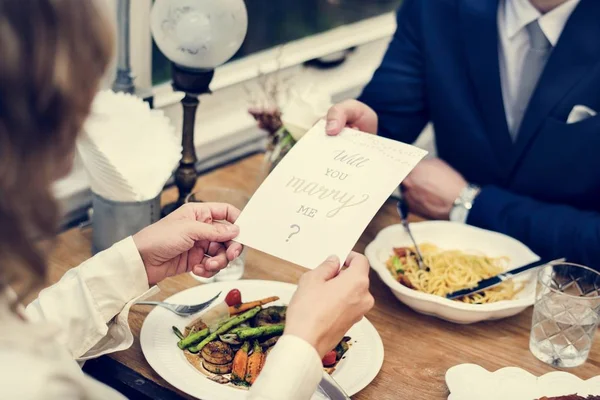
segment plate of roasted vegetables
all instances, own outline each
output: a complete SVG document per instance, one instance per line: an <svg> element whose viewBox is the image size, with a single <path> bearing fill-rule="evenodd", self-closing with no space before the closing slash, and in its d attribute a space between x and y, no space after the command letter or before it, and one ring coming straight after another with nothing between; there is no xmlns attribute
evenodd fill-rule
<svg viewBox="0 0 600 400"><path fill-rule="evenodd" d="M237 281L215 283L194 287L170 297L166 301L178 304L196 304L221 293L219 297L207 311L188 317L181 317L161 308L154 309L148 316L143 325L140 339L143 352L147 360L154 370L175 387L193 396L203 399L245 399L248 390L256 380L269 355L284 331L287 305L296 289L295 285L269 281ZM324 373L330 374L348 395L353 395L370 383L380 370L383 360L383 346L377 330L364 318L353 327L341 341L322 360ZM313 398L326 398L322 393Z"/></svg>

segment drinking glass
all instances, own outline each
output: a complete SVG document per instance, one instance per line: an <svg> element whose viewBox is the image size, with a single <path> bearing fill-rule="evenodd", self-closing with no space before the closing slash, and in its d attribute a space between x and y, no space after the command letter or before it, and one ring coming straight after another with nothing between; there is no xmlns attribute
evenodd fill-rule
<svg viewBox="0 0 600 400"><path fill-rule="evenodd" d="M186 203L191 202L196 202L227 203L232 205L241 210L245 207L249 200L249 196L243 192L233 189L214 186L216 187L204 187L190 194L186 199ZM238 258L229 263L227 267L211 278L203 278L190 273L194 278L202 282L207 283L215 281L229 281L238 280L242 278L244 272L247 249L244 246L244 249Z"/></svg>
<svg viewBox="0 0 600 400"><path fill-rule="evenodd" d="M555 367L575 367L583 364L588 356L600 318L600 274L592 269L584 266L568 263L546 265L538 270L538 278L530 339L530 350L536 358Z"/></svg>

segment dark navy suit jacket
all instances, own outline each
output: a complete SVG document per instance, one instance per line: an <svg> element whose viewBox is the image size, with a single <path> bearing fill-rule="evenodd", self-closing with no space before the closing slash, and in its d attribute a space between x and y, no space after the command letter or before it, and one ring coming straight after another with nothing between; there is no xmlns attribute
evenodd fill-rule
<svg viewBox="0 0 600 400"><path fill-rule="evenodd" d="M502 99L498 51L499 43L497 21L498 0L405 0L397 15L398 27L381 65L359 99L374 108L379 117L379 135L412 143L430 120L435 128L438 155L461 173L468 181L483 186L466 222L473 225L507 234L520 240L543 258L564 258L600 269L600 0L582 0L574 11L550 57L529 105L515 143L510 138ZM599 112L597 116L572 124L565 123L574 105L584 105Z"/></svg>

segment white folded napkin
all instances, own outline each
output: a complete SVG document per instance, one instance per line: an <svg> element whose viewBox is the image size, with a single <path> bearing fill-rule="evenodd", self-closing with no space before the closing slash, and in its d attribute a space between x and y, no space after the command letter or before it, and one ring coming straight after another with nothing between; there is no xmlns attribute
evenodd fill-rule
<svg viewBox="0 0 600 400"><path fill-rule="evenodd" d="M133 95L103 91L98 93L93 103L91 114L84 126L84 131L77 144L78 153L88 174L92 191L101 196L113 201L132 202L148 200L158 195L171 175L181 156L181 146L172 124L162 111L152 110L146 102Z"/></svg>

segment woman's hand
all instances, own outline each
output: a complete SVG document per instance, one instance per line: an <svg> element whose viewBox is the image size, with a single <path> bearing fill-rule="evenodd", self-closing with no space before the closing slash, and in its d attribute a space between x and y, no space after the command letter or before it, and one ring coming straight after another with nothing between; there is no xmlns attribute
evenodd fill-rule
<svg viewBox="0 0 600 400"><path fill-rule="evenodd" d="M331 257L317 268L304 274L300 280L298 288L291 301L287 310L285 333L302 338L314 347L321 358L335 347L343 337L345 333L369 311L374 306L374 300L369 291L369 263L365 257L353 252L348 258L345 264L349 267L339 272L339 261L337 257Z"/></svg>
<svg viewBox="0 0 600 400"><path fill-rule="evenodd" d="M336 135L340 133L343 128L347 126L368 133L376 134L378 126L378 117L374 110L365 104L355 100L347 100L329 108L327 116L326 131L328 135Z"/></svg>
<svg viewBox="0 0 600 400"><path fill-rule="evenodd" d="M229 204L211 203L187 203L163 219L145 228L133 236L134 240L145 266L149 284L153 285L168 277L191 271L198 276L211 277L227 266L229 262L240 255L242 248L240 244L231 242L239 233L239 228L233 224L240 214L239 210Z"/></svg>

